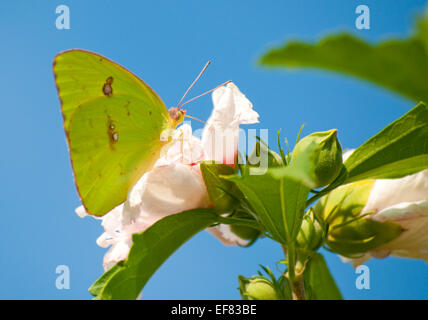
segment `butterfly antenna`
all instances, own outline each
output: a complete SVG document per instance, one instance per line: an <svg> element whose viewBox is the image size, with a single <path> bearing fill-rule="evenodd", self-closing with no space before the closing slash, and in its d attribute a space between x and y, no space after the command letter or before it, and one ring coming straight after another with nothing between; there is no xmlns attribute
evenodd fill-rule
<svg viewBox="0 0 428 320"><path fill-rule="evenodd" d="M185 116L184 114L184 117L192 119L200 122L206 124L204 125L208 124L206 122L195 117L190 116L186 114Z"/></svg>
<svg viewBox="0 0 428 320"><path fill-rule="evenodd" d="M223 86L228 84L229 83L233 81L231 80L229 80L216 87L195 97L181 104L180 107L181 107L207 94Z"/></svg>
<svg viewBox="0 0 428 320"><path fill-rule="evenodd" d="M211 61L208 61L205 65L202 70L196 78L188 88L179 102L177 106L177 108L181 109L181 103L184 99L188 93L195 84L199 79L205 71L209 65L210 65Z"/></svg>

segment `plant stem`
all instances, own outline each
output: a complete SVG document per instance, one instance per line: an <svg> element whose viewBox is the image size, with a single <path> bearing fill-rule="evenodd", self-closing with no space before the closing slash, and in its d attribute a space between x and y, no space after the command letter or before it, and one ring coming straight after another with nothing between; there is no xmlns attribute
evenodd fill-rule
<svg viewBox="0 0 428 320"><path fill-rule="evenodd" d="M219 216L218 218L218 222L224 224L234 224L236 225L249 227L254 229L259 230L263 232L259 223L253 220L249 219L235 218L225 217Z"/></svg>
<svg viewBox="0 0 428 320"><path fill-rule="evenodd" d="M292 292L292 300L306 300L306 295L304 285L304 281L302 275L296 275L295 270L295 263L296 265L295 256L295 249L294 245L290 245L287 247L284 245L282 245L283 252L288 262L288 274L283 276L286 276L291 286Z"/></svg>
<svg viewBox="0 0 428 320"><path fill-rule="evenodd" d="M288 263L288 277L291 282L294 280L295 276L295 250L294 245L290 245L286 248L283 246L284 253L286 254L286 258Z"/></svg>
<svg viewBox="0 0 428 320"><path fill-rule="evenodd" d="M304 285L304 281L302 276L298 276L300 277L296 277L292 282L291 280L292 296L293 300L306 300L306 295Z"/></svg>

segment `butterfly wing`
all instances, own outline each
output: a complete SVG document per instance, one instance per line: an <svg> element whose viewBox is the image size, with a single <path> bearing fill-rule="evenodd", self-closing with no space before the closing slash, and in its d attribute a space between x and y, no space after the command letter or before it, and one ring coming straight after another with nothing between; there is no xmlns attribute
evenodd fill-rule
<svg viewBox="0 0 428 320"><path fill-rule="evenodd" d="M167 117L167 110L164 104L160 98L151 88L135 75L120 65L98 54L83 50L70 50L59 54L55 57L53 65L53 70L61 104L61 108L64 119L64 127L67 133L71 116L76 109L85 101L98 97L108 97L103 89L104 85L108 83L109 78L112 82L110 85L113 90L112 94L117 95L126 94L140 98L146 98L154 105L158 107L158 111Z"/></svg>
<svg viewBox="0 0 428 320"><path fill-rule="evenodd" d="M169 117L166 107L153 90L126 69L103 57L86 51L72 50L59 55L55 59L54 68L64 119L64 124L77 188L83 204L90 214L101 216L126 200L128 192L142 174L151 168L157 159L164 143L160 138L162 131L169 128Z"/></svg>

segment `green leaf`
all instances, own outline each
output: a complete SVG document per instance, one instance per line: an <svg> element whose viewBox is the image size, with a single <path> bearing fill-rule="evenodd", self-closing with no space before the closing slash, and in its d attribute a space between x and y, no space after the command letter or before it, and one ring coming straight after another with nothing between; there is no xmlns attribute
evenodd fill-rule
<svg viewBox="0 0 428 320"><path fill-rule="evenodd" d="M277 67L307 67L318 68L347 74L367 80L394 91L414 100L428 102L428 58L426 45L418 36L403 40L390 40L374 45L365 42L349 34L340 34L327 37L314 44L310 44L297 41L290 42L281 47L272 49L265 54L260 60L261 65Z"/></svg>
<svg viewBox="0 0 428 320"><path fill-rule="evenodd" d="M342 300L342 296L330 272L323 256L317 253L311 259L306 267L304 274L305 285L307 294L309 299L314 300Z"/></svg>
<svg viewBox="0 0 428 320"><path fill-rule="evenodd" d="M133 243L128 258L124 261L120 262L102 276L93 284L89 290L98 299L136 299L139 294L147 282L155 272L169 256L194 235L217 221L217 214L210 210L204 209L196 209L168 216L157 222L144 232L133 235Z"/></svg>
<svg viewBox="0 0 428 320"><path fill-rule="evenodd" d="M262 224L275 240L285 244L295 239L302 220L306 200L309 192L309 188L289 178L275 179L269 172L263 175L250 175L245 173L241 176L233 176L228 179L233 180L244 195Z"/></svg>
<svg viewBox="0 0 428 320"><path fill-rule="evenodd" d="M378 179L399 178L428 168L428 108L424 103L420 103L414 108L403 116L386 127L354 151L344 164L347 170L347 178L345 183L366 179Z"/></svg>
<svg viewBox="0 0 428 320"><path fill-rule="evenodd" d="M231 212L242 196L239 190L233 182L222 178L221 176L226 176L236 174L235 170L231 166L224 164L214 164L202 162L200 166L202 174L210 199L215 206L216 210L222 213L226 213Z"/></svg>
<svg viewBox="0 0 428 320"><path fill-rule="evenodd" d="M418 20L417 21L417 29L416 27L417 32L415 36L418 39L423 43L427 52L428 52L428 10L426 10L424 14L420 16Z"/></svg>
<svg viewBox="0 0 428 320"><path fill-rule="evenodd" d="M103 288L114 275L120 270L123 265L123 261L115 265L103 274L97 281L93 283L91 287L88 289L91 294L96 297L100 295Z"/></svg>

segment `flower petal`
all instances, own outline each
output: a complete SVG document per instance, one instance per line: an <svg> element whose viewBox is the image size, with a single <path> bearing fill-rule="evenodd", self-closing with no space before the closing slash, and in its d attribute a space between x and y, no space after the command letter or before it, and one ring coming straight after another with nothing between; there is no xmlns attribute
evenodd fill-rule
<svg viewBox="0 0 428 320"><path fill-rule="evenodd" d="M384 179L376 180L371 192L367 203L362 212L363 213L374 211L376 212L403 202L413 202L423 200L428 200L428 169L420 172L397 179Z"/></svg>
<svg viewBox="0 0 428 320"><path fill-rule="evenodd" d="M87 216L88 215L83 205L80 206L75 209L75 213L81 218L83 218Z"/></svg>
<svg viewBox="0 0 428 320"><path fill-rule="evenodd" d="M187 123L185 123L174 131L172 139L173 140L168 147L166 154L157 161L155 166L163 166L172 164L177 163L181 163L191 165L196 163L205 159L204 151L201 140L193 135L191 126Z"/></svg>
<svg viewBox="0 0 428 320"><path fill-rule="evenodd" d="M229 225L221 224L220 225L213 227L207 228L206 230L213 235L221 242L225 245L231 246L232 245L239 245L243 246L248 245L249 241L241 238L232 232Z"/></svg>
<svg viewBox="0 0 428 320"><path fill-rule="evenodd" d="M372 219L383 222L387 221L399 224L404 230L397 238L377 248L365 253L360 257L354 259L342 258L346 262L351 262L354 266L358 266L368 260L372 257L381 259L390 255L393 256L417 259L424 259L428 264L428 200L400 203L394 206L389 207L371 216Z"/></svg>
<svg viewBox="0 0 428 320"><path fill-rule="evenodd" d="M222 163L234 165L238 147L239 127L240 124L246 124L257 123L259 115L254 111L251 103L239 90L233 83L229 83L227 86L216 89L213 93L212 97L214 105L214 109L204 129L202 137L202 144L205 151L206 160L211 160Z"/></svg>
<svg viewBox="0 0 428 320"><path fill-rule="evenodd" d="M172 165L157 167L143 176L132 189L124 206L123 218L125 224L139 217L143 218L148 222L154 222L168 215L191 209L206 207L209 203L207 191L201 176L190 166L179 163Z"/></svg>
<svg viewBox="0 0 428 320"><path fill-rule="evenodd" d="M103 263L104 270L106 271L112 267L118 262L126 259L128 255L131 245L132 244L125 241L120 241L113 245L104 256Z"/></svg>

